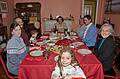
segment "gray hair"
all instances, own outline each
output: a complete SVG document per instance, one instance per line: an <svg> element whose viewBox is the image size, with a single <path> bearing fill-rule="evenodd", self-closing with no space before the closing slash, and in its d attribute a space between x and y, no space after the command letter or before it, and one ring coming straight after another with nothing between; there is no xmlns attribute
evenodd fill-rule
<svg viewBox="0 0 120 79"><path fill-rule="evenodd" d="M102 25L100 29L100 33L99 31L100 34L102 30L104 27L109 27L109 28L111 35L114 35L115 33L113 28L111 24L106 23Z"/></svg>

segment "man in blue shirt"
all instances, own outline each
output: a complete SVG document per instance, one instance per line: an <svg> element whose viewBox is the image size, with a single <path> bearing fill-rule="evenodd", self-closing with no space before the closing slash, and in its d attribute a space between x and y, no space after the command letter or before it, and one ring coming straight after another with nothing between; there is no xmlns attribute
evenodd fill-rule
<svg viewBox="0 0 120 79"><path fill-rule="evenodd" d="M92 23L92 19L90 15L86 15L85 17L84 15L83 22L84 24L79 28L77 29L77 33L78 35L82 40L90 49L94 47L96 42L97 32L96 26Z"/></svg>

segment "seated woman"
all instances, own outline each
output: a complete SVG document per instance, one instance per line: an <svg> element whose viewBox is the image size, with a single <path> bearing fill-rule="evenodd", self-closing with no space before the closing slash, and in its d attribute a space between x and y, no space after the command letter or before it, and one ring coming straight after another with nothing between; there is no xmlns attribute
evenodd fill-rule
<svg viewBox="0 0 120 79"><path fill-rule="evenodd" d="M55 29L59 32L64 32L66 28L67 29L68 29L66 25L62 16L59 16L57 19L57 23L54 24L55 27L53 28Z"/></svg>
<svg viewBox="0 0 120 79"><path fill-rule="evenodd" d="M34 28L32 28L38 32L36 39L39 39L40 38L42 34L41 33L40 21L36 21L34 24Z"/></svg>
<svg viewBox="0 0 120 79"><path fill-rule="evenodd" d="M21 35L21 28L19 24L15 22L16 23L11 24L10 29L11 33L11 37L8 42L7 45L7 49L6 47L7 53L7 67L9 72L15 75L19 74L18 73L18 69L21 62L24 58L26 56L27 50L25 43L24 43L22 38L20 37Z"/></svg>
<svg viewBox="0 0 120 79"><path fill-rule="evenodd" d="M29 29L28 31L27 27L24 26L24 24L21 18L20 17L16 17L14 20L14 22L18 23L20 26L22 31L21 36L25 44L28 46L30 45L29 40L29 35L30 37L29 33ZM24 29L26 28L26 30ZM27 34L27 32L28 32L28 33Z"/></svg>
<svg viewBox="0 0 120 79"><path fill-rule="evenodd" d="M115 75L114 69L112 68L114 56L115 56L115 43L113 38L113 34L114 32L112 27L113 26L109 24L106 24L102 25L102 26L100 30L100 33L102 38L98 40L95 46L96 47L95 52L96 55L98 59L99 59L103 66L104 72L105 74L110 75Z"/></svg>
<svg viewBox="0 0 120 79"><path fill-rule="evenodd" d="M58 64L57 62L55 69L52 73L51 79L72 79L73 77L76 78L81 78L79 77L86 79L86 77L84 73L80 67L79 64L76 59L73 51L70 47L63 47L63 49L61 49L60 54L58 58L58 62L57 60Z"/></svg>

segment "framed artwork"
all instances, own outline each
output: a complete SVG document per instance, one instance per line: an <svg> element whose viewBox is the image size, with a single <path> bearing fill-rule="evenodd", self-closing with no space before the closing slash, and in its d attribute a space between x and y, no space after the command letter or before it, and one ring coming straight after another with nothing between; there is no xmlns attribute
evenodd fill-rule
<svg viewBox="0 0 120 79"><path fill-rule="evenodd" d="M91 15L92 13L92 5L86 4L88 5L84 5L84 15Z"/></svg>
<svg viewBox="0 0 120 79"><path fill-rule="evenodd" d="M105 13L108 14L120 14L120 0L106 0L105 5Z"/></svg>
<svg viewBox="0 0 120 79"><path fill-rule="evenodd" d="M0 1L0 12L4 12L2 13L7 12L8 12L8 9L7 2L3 1Z"/></svg>

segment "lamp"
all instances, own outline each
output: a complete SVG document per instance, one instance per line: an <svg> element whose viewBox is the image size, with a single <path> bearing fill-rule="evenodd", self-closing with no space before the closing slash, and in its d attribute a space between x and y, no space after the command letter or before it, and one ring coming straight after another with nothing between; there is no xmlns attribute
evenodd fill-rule
<svg viewBox="0 0 120 79"><path fill-rule="evenodd" d="M27 7L33 7L33 5L32 4L28 4Z"/></svg>

